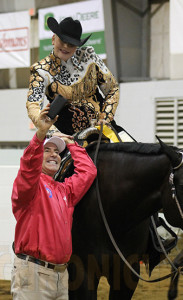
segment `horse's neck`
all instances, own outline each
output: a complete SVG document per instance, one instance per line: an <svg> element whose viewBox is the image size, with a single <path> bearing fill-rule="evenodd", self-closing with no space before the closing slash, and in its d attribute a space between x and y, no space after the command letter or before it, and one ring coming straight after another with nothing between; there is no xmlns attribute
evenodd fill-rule
<svg viewBox="0 0 183 300"><path fill-rule="evenodd" d="M168 188L168 181L169 169L166 164L168 160L163 156L156 156L138 155L126 153L101 151L98 157L98 174L100 187L100 191L103 201L107 213L112 214L114 219L120 220L122 226L125 223L129 228L133 228L133 227L152 215L154 212L159 210L162 206L162 192Z"/></svg>

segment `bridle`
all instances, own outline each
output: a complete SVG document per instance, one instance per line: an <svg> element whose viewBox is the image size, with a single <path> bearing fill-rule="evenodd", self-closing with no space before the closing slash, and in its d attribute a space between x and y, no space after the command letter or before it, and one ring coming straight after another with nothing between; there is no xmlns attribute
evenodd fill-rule
<svg viewBox="0 0 183 300"><path fill-rule="evenodd" d="M166 257L173 268L175 270L171 272L171 273L160 278L159 278L152 280L147 280L140 276L129 263L119 248L113 236L106 218L103 207L100 194L99 188L98 177L96 177L96 190L98 203L100 211L106 230L113 245L119 256L132 272L136 276L143 281L151 283L158 282L166 279L170 277L174 274L174 279L178 274L182 274L182 267L177 268L170 259L169 259L165 249L160 239L155 223L154 218L151 216L154 229L161 247ZM94 162L97 168L97 159L103 131L103 124L101 124L101 126L98 140L94 157ZM121 142L121 140L119 136L111 124L106 124L112 128L116 134L120 142ZM173 169L178 169L183 163L183 153L182 155L182 160L180 164L176 167Z"/></svg>
<svg viewBox="0 0 183 300"><path fill-rule="evenodd" d="M181 161L178 166L174 167L173 168L173 169L170 175L169 180L170 185L171 183L172 199L176 201L175 202L179 211L181 217L183 220L183 213L182 209L178 200L175 186L174 181L174 170L178 170L183 164L183 152L181 151L178 152L182 155L182 157Z"/></svg>
<svg viewBox="0 0 183 300"><path fill-rule="evenodd" d="M183 153L182 151L177 152L180 153L182 156L181 162L180 162L178 166L172 168L172 172L170 174L169 178L169 182L171 185L172 199L176 201L175 202L177 206L179 212L182 219L183 221L183 212L178 199L177 196L176 190L174 182L174 171L179 169L183 164ZM180 266L178 270L177 268L174 264L169 258L167 253L161 240L159 236L153 216L151 216L151 219L153 227L157 237L158 241L163 252L168 261L172 267L175 271L176 273L175 278L178 273L183 274L183 270Z"/></svg>

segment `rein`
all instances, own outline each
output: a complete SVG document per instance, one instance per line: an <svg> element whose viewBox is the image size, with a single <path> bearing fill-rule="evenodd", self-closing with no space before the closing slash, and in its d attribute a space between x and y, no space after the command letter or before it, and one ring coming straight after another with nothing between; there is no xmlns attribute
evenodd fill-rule
<svg viewBox="0 0 183 300"><path fill-rule="evenodd" d="M172 262L170 264L173 266L174 270L169 274L162 277L151 280L147 280L140 276L129 263L119 248L113 236L106 218L103 207L102 203L99 189L98 176L96 178L96 188L97 198L101 215L107 232L114 247L120 257L123 261L128 267L132 272L135 275L140 279L143 281L151 283L159 282L171 277L174 273L174 279L179 273L180 275L182 271L182 267L176 268ZM103 128L103 124L101 124L101 126L99 136L97 143L97 145L94 157L94 163L97 168L97 159L100 145L102 136ZM111 124L106 124L112 128L116 134L120 142L121 140L121 139ZM157 227L156 226L154 220L154 219L152 216L153 220L152 219L153 226ZM160 238L159 237L158 233L157 231L158 242ZM160 247L162 243L160 240ZM166 256L167 258L167 254L166 252ZM155 232L158 230L156 228L156 231ZM183 165L183 160L182 163Z"/></svg>

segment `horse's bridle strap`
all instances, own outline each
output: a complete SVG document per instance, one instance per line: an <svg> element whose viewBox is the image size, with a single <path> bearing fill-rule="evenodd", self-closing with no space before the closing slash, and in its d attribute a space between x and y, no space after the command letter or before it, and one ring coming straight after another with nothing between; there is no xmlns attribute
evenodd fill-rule
<svg viewBox="0 0 183 300"><path fill-rule="evenodd" d="M171 185L172 197L173 200L175 200L175 202L179 211L181 217L183 220L183 212L177 197L176 189L174 183L174 174L172 171L170 174L169 181Z"/></svg>
<svg viewBox="0 0 183 300"><path fill-rule="evenodd" d="M177 170L178 169L182 166L183 162L183 152L181 151L178 152L182 155L182 159L179 165L173 168L173 170Z"/></svg>
<svg viewBox="0 0 183 300"><path fill-rule="evenodd" d="M174 183L174 172L173 172L174 170L178 170L183 164L183 152L181 151L178 152L182 155L182 159L179 165L173 168L173 171L171 173L169 179L169 181L172 187L171 186L172 195L172 199L174 199L180 214L180 215L183 220L183 212L177 197L176 189Z"/></svg>

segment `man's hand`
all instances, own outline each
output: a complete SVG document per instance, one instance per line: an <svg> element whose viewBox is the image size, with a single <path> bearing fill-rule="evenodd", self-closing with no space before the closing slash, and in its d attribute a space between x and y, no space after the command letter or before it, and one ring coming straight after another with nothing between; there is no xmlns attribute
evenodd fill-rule
<svg viewBox="0 0 183 300"><path fill-rule="evenodd" d="M71 139L65 136L66 137L62 137L62 138L65 142L67 144L74 144L75 143L73 138Z"/></svg>
<svg viewBox="0 0 183 300"><path fill-rule="evenodd" d="M55 132L53 135L53 136L57 136L61 138L65 141L66 144L69 144L74 143L74 137L70 135L67 135L63 133L59 132Z"/></svg>
<svg viewBox="0 0 183 300"><path fill-rule="evenodd" d="M38 129L36 135L37 133L37 138L41 141L43 141L46 135L46 134L51 126L57 121L58 117L58 114L53 120L48 117L47 115L49 111L50 107L50 103L48 104L47 104L45 108L42 110L41 111L39 115L37 125Z"/></svg>

